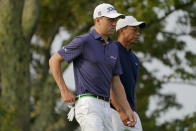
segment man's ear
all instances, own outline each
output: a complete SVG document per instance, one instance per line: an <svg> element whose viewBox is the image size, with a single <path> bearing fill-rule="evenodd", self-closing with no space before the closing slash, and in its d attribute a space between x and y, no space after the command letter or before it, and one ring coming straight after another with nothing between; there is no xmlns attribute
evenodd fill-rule
<svg viewBox="0 0 196 131"><path fill-rule="evenodd" d="M95 23L99 23L99 18L95 18L94 22L95 20Z"/></svg>
<svg viewBox="0 0 196 131"><path fill-rule="evenodd" d="M98 24L100 23L101 18L99 17L95 19L95 23Z"/></svg>
<svg viewBox="0 0 196 131"><path fill-rule="evenodd" d="M123 30L124 29L119 29L118 32L120 34L122 34Z"/></svg>

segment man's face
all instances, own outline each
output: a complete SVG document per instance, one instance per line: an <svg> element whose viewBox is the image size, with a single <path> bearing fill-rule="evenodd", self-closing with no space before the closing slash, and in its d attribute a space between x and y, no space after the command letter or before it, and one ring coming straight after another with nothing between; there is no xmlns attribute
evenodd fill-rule
<svg viewBox="0 0 196 131"><path fill-rule="evenodd" d="M102 34L106 35L110 35L114 33L116 25L118 19L116 18L112 18L102 17L97 19L99 19L98 25L99 23L99 29L101 30Z"/></svg>
<svg viewBox="0 0 196 131"><path fill-rule="evenodd" d="M128 26L124 28L123 31L123 36L125 37L122 37L126 40L124 41L127 41L127 43L134 43L138 42L140 34L139 31L139 26Z"/></svg>

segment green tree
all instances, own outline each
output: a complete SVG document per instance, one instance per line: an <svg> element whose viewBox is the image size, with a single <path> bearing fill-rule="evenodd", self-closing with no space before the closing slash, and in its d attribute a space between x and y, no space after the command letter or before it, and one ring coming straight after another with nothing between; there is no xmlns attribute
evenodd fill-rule
<svg viewBox="0 0 196 131"><path fill-rule="evenodd" d="M14 1L8 0L1 0L0 3L0 52L1 60L0 58L1 68L1 83L2 93L1 99L2 103L1 105L3 109L6 109L6 113L2 121L0 129L3 130L22 130L27 131L30 127L30 103L29 99L30 93L30 77L29 66L31 57L30 52L30 40L33 33L33 28L35 27L36 17L34 13L34 0L30 0L24 4L24 0L18 0ZM28 15L23 15L23 11L28 11ZM29 22L29 18L31 24L25 22ZM26 6L31 7L30 9ZM28 4L32 4L31 6ZM24 6L24 10L23 9Z"/></svg>

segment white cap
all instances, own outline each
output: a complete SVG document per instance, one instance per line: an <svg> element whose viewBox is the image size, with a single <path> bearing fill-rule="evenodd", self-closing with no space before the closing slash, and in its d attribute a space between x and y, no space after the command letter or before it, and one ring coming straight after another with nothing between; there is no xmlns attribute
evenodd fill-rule
<svg viewBox="0 0 196 131"><path fill-rule="evenodd" d="M94 18L95 19L96 18L104 16L110 18L118 18L116 17L124 18L125 16L124 15L117 12L115 8L115 7L110 4L103 3L99 5L94 9L93 19Z"/></svg>
<svg viewBox="0 0 196 131"><path fill-rule="evenodd" d="M125 16L125 18L124 19L120 19L117 21L116 30L117 31L122 28L126 27L127 26L139 26L141 28L145 27L146 23L142 21L143 22L139 22L132 16Z"/></svg>

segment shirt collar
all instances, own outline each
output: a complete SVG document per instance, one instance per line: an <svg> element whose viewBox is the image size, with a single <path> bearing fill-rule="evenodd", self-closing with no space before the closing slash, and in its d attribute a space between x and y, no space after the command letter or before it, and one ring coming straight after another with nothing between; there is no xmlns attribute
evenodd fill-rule
<svg viewBox="0 0 196 131"><path fill-rule="evenodd" d="M101 37L95 30L94 28L90 33L95 39L100 39Z"/></svg>
<svg viewBox="0 0 196 131"><path fill-rule="evenodd" d="M89 33L95 38L93 39L98 39L103 40L103 39L100 34L97 33L95 29L94 29ZM112 41L112 40L109 36L108 38L108 42Z"/></svg>
<svg viewBox="0 0 196 131"><path fill-rule="evenodd" d="M128 50L118 41L119 46L124 50L126 50L126 52L132 52L132 49L131 48Z"/></svg>

